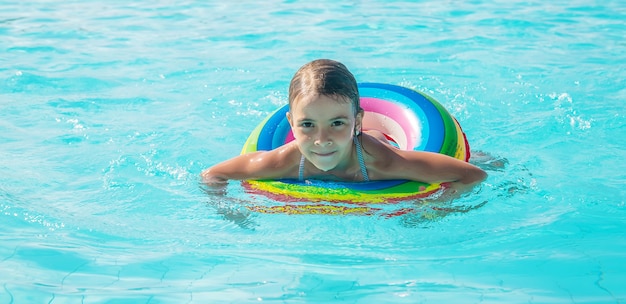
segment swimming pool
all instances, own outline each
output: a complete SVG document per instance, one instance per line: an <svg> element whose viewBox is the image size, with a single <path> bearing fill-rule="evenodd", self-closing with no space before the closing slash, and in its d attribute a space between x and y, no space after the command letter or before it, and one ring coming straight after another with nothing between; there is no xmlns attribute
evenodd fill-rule
<svg viewBox="0 0 626 304"><path fill-rule="evenodd" d="M0 303L97 303L276 302L423 303L430 302L545 303L618 303L626 301L626 163L626 121L622 104L626 97L625 5L620 1L465 1L389 1L339 2L269 1L253 3L142 1L69 1L57 3L30 0L0 5L0 160ZM322 56L344 62L360 81L392 83L419 89L439 100L461 122L473 148L507 160L504 169L493 168L481 189L469 197L446 204L414 203L381 206L381 213L370 216L293 215L251 212L246 206L276 204L261 197L250 196L235 182L223 198L210 197L198 185L198 174L209 165L238 154L248 134L264 116L286 102L288 81L301 64ZM380 216L406 206L413 212L395 217Z"/></svg>

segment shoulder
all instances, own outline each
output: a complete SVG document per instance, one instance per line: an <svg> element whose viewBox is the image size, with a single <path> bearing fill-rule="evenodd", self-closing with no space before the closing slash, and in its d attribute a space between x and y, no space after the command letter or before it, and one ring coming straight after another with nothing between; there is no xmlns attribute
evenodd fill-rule
<svg viewBox="0 0 626 304"><path fill-rule="evenodd" d="M270 151L266 151L258 152L249 159L249 164L257 174L256 178L261 179L293 178L298 174L297 170L299 163L301 154L297 146L294 142L292 142Z"/></svg>
<svg viewBox="0 0 626 304"><path fill-rule="evenodd" d="M383 134L379 132L369 132L369 131L360 136L360 139L363 147L366 166L371 179L391 179L396 178L394 175L394 167L398 165L401 160L399 154L401 150L389 144L387 140Z"/></svg>
<svg viewBox="0 0 626 304"><path fill-rule="evenodd" d="M465 163L445 155L423 151L403 150L389 144L383 134L383 138L364 134L362 138L363 147L365 152L366 165L372 179L408 179L415 180L432 179L432 175L437 176L439 170L452 165L461 166Z"/></svg>
<svg viewBox="0 0 626 304"><path fill-rule="evenodd" d="M278 167L283 168L297 167L300 160L301 154L295 142L291 142L282 146L270 151L263 151L261 157L260 161L266 165L276 168Z"/></svg>

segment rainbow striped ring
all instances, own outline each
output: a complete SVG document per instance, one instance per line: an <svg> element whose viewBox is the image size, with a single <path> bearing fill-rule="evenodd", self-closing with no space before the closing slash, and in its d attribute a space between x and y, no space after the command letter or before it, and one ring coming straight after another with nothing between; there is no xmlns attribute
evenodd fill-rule
<svg viewBox="0 0 626 304"><path fill-rule="evenodd" d="M363 120L363 130L379 130L401 149L442 153L465 161L469 160L469 147L465 135L456 119L437 101L421 92L395 85L378 83L360 83L358 87L361 98L361 106L365 112ZM242 183L248 192L261 194L275 200L288 202L305 201L323 201L353 203L381 203L427 197L441 189L442 185L403 180L392 180L361 182L334 182L313 180L301 181L290 179L286 180L247 180ZM241 153L272 150L294 140L286 115L289 105L285 105L271 114L252 131L244 145Z"/></svg>

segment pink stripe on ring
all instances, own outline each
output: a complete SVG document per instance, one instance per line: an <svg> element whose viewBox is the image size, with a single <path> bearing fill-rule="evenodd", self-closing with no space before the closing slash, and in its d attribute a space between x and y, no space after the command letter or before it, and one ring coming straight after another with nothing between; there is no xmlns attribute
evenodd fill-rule
<svg viewBox="0 0 626 304"><path fill-rule="evenodd" d="M401 127L405 134L407 146L402 148L408 150L412 150L419 145L418 139L421 139L421 131L422 129L418 119L414 113L408 108L403 107L396 103L380 99L368 97L361 97L361 107L367 112L377 113L387 117L397 123Z"/></svg>

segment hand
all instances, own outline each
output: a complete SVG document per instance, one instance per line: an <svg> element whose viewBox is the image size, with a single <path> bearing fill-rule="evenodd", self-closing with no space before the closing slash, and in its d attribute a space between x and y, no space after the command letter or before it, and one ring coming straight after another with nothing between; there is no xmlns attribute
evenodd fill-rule
<svg viewBox="0 0 626 304"><path fill-rule="evenodd" d="M212 196L223 196L227 194L227 188L228 182L224 181L216 182L207 182L203 179L202 181L199 185L201 189L202 190L206 193Z"/></svg>

